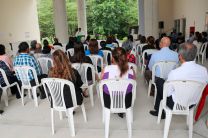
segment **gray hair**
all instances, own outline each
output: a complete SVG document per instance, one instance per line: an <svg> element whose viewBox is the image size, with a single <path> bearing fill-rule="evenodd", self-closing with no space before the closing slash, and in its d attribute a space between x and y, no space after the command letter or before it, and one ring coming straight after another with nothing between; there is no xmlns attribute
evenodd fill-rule
<svg viewBox="0 0 208 138"><path fill-rule="evenodd" d="M188 43L184 43L179 46L179 52L177 53L180 53L178 54L182 56L184 60L188 62L189 61L194 61L196 57L197 53L197 48L194 44L187 42Z"/></svg>

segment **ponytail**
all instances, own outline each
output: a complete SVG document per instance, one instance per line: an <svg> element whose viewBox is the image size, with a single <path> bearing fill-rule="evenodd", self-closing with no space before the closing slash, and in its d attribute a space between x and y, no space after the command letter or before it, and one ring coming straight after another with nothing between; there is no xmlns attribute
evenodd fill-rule
<svg viewBox="0 0 208 138"><path fill-rule="evenodd" d="M128 64L127 56L126 51L122 48L121 47L114 49L114 51L112 53L112 55L115 61L119 67L121 74L120 72L120 77L121 77L127 72L129 67Z"/></svg>

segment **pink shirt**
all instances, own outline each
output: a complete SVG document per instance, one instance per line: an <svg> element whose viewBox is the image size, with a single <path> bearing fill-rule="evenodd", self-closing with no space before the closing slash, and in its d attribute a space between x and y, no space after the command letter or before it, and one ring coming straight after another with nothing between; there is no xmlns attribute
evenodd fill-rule
<svg viewBox="0 0 208 138"><path fill-rule="evenodd" d="M3 60L12 72L13 70L13 66L12 61L10 57L8 55L4 54L5 55L0 55L0 59L2 62Z"/></svg>

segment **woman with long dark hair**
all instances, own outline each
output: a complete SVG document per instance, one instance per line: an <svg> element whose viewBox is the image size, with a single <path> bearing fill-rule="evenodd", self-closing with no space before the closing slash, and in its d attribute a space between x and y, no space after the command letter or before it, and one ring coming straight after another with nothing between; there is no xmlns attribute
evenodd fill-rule
<svg viewBox="0 0 208 138"><path fill-rule="evenodd" d="M56 78L65 79L71 81L74 85L76 94L77 102L78 105L81 105L83 101L82 91L81 87L83 84L83 83L79 74L78 71L72 68L71 63L64 52L60 50L56 50L53 54L52 56L53 58L53 64L54 66L50 69L49 73L49 77ZM73 106L72 99L70 91L70 89L68 86L64 86L64 95L66 107L69 108Z"/></svg>
<svg viewBox="0 0 208 138"><path fill-rule="evenodd" d="M105 67L102 73L101 77L103 80L106 79L135 79L135 70L134 72L133 68L129 68L128 63L127 54L125 50L123 48L119 47L119 48L114 49L112 53L112 65L108 66ZM104 92L103 97L104 95L104 101L105 107L110 108L110 96L107 88L104 88ZM128 92L128 94L126 96L126 108L130 107L131 106L132 94L131 86L129 86L127 90ZM123 117L123 114L119 114L120 117Z"/></svg>
<svg viewBox="0 0 208 138"><path fill-rule="evenodd" d="M83 44L80 42L78 42L74 44L74 56L71 57L70 60L72 63L87 63L92 64L92 63L91 59L87 56L85 56L85 53Z"/></svg>

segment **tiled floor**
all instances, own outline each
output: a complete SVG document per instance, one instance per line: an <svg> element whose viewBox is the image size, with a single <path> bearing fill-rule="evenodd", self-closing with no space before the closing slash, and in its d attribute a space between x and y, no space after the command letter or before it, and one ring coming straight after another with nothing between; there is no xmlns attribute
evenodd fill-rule
<svg viewBox="0 0 208 138"><path fill-rule="evenodd" d="M9 106L4 108L5 112L0 118L0 138L64 138L71 137L70 129L69 129L66 117L62 120L59 119L58 113L56 114L55 119L55 128L56 132L54 136L52 136L51 131L50 111L49 104L46 100L40 101L38 108L34 107L34 104L32 100L28 100L25 106L23 107L20 100L16 100L14 97L10 97ZM156 117L149 115L149 110L153 109L153 98L147 98L147 86L144 81L143 77L140 74L138 77L138 84L137 97L134 110L133 134L133 138L163 138L164 119L159 126L156 122ZM100 101L95 94L95 106L91 107L89 99L84 100L87 114L88 122L84 123L83 117L81 111L82 110L77 110L74 118L75 122L76 138L104 138L104 125L102 122L101 112L101 108ZM169 138L188 138L188 130L186 126L186 121L185 117L181 116L174 116L172 120L170 129L169 134ZM126 120L118 117L118 116L114 114L111 116L110 127L110 138L126 138L128 137L126 124ZM205 118L208 114L202 117L199 121L194 124L194 138L208 138L208 130L205 125ZM203 114L208 110L208 103L205 108L206 110Z"/></svg>

